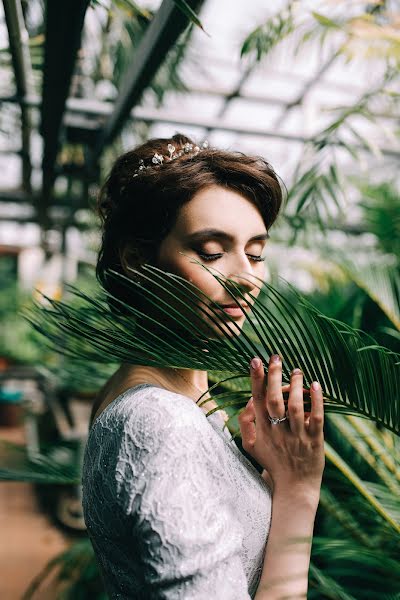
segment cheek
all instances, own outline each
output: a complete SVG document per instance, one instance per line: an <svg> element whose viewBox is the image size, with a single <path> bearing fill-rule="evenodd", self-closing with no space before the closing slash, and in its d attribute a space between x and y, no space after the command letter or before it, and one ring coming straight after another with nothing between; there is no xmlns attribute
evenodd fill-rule
<svg viewBox="0 0 400 600"><path fill-rule="evenodd" d="M183 264L175 268L175 273L179 275L197 287L201 289L205 294L213 299L217 296L216 292L221 286L213 277L200 267L190 264Z"/></svg>

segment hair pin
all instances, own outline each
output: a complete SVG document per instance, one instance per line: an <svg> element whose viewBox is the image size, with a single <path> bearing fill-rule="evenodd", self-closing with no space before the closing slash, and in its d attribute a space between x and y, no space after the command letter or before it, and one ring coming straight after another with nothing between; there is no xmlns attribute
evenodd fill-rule
<svg viewBox="0 0 400 600"><path fill-rule="evenodd" d="M161 165L165 162L169 162L178 158L184 155L192 154L194 156L200 152L209 148L209 144L208 140L205 140L199 145L186 142L178 151L172 143L167 144L168 156L163 156L162 154L156 153L151 157L150 164L146 165L143 159L139 159L139 165L132 176L135 177L146 169Z"/></svg>

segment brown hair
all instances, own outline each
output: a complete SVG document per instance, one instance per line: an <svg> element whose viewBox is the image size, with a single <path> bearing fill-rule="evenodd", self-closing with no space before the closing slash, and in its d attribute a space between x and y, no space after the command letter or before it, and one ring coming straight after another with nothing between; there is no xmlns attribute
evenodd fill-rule
<svg viewBox="0 0 400 600"><path fill-rule="evenodd" d="M280 182L272 167L263 158L214 148L207 148L195 155L189 153L171 161L166 161L160 166L145 169L135 176L141 159L146 165L152 165L151 159L155 153L168 157L168 144L174 145L178 151L184 143L196 143L180 133L170 138L155 138L121 155L116 161L100 192L98 206L103 226L103 233L96 271L97 278L108 292L125 302L132 302L132 298L127 298L127 288L107 275L108 268L125 274L122 258L124 250L128 247L132 268L139 268L144 264L154 264L160 244L174 226L180 207L187 202L201 189L215 184L227 187L243 195L257 206L268 230L277 218L282 202L282 190Z"/></svg>

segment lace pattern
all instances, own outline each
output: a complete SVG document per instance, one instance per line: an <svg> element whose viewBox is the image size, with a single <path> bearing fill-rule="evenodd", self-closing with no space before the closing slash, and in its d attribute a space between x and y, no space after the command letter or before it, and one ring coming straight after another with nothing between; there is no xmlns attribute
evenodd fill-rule
<svg viewBox="0 0 400 600"><path fill-rule="evenodd" d="M128 390L112 402L92 424L85 451L82 478L84 515L88 531L101 571L105 587L110 599L176 600L189 599L247 600L254 597L261 573L271 516L271 495L269 487L258 472L237 447L218 412L207 417L191 399L147 383Z"/></svg>

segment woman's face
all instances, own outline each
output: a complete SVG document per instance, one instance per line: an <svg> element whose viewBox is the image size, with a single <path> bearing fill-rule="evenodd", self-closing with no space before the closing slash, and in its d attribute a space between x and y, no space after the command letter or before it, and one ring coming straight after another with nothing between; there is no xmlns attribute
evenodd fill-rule
<svg viewBox="0 0 400 600"><path fill-rule="evenodd" d="M218 281L200 265L193 263L192 259L199 261L220 276L232 278L239 287L245 298L237 298L241 304L247 303L246 314L253 302L249 295L258 296L260 281L265 278L264 251L268 235L264 221L257 207L246 198L237 192L221 186L213 185L198 192L191 200L181 207L175 225L161 244L158 257L158 266L162 269L179 275L199 288L215 302L221 305L230 305L237 308L227 308L218 310L219 321L224 331L239 333L238 329L229 319L228 314L240 329L243 325L246 317L230 295ZM215 324L202 315L210 324L214 331L219 331Z"/></svg>

